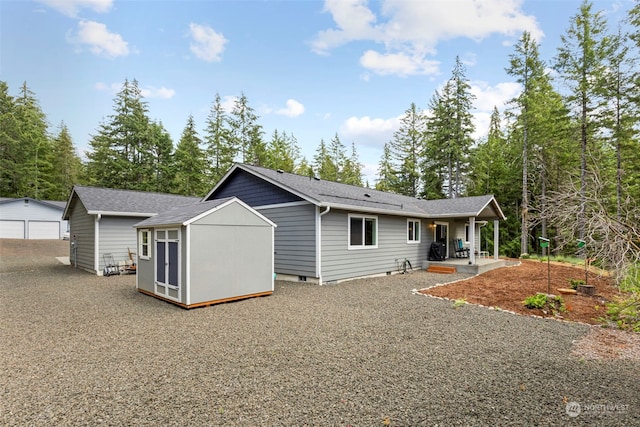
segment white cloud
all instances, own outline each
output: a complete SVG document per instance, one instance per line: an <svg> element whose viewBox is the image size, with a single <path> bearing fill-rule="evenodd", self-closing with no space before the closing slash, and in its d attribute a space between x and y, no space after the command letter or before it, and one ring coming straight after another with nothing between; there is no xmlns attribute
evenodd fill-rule
<svg viewBox="0 0 640 427"><path fill-rule="evenodd" d="M159 88L152 86L148 86L140 89L141 96L145 98L164 99L171 99L175 94L175 90L167 88L163 86ZM109 85L102 82L97 82L94 86L96 90L101 91L106 91L114 94L119 92L122 88L122 84L117 83L113 83Z"/></svg>
<svg viewBox="0 0 640 427"><path fill-rule="evenodd" d="M218 62L223 58L221 58L225 45L228 41L222 34L217 32L209 26L192 23L190 25L190 35L193 40L190 46L190 51L199 58L207 62Z"/></svg>
<svg viewBox="0 0 640 427"><path fill-rule="evenodd" d="M470 91L476 98L474 105L475 109L482 111L486 111L491 112L495 106L502 112L506 103L517 96L521 90L521 85L516 82L507 82L499 83L494 86L490 86L485 82L479 81L470 82Z"/></svg>
<svg viewBox="0 0 640 427"><path fill-rule="evenodd" d="M380 148L393 137L393 133L399 128L401 116L387 119L377 118L372 118L368 116L360 117L353 116L347 119L340 127L339 133L343 141L354 141L359 145L376 147Z"/></svg>
<svg viewBox="0 0 640 427"><path fill-rule="evenodd" d="M171 99L175 94L175 89L169 89L163 86L158 88L151 86L140 89L142 96L146 98L165 99Z"/></svg>
<svg viewBox="0 0 640 427"><path fill-rule="evenodd" d="M286 107L281 109L276 110L275 113L279 115L283 115L289 117L296 117L301 115L304 113L305 109L304 105L297 101L293 99L288 99L286 102Z"/></svg>
<svg viewBox="0 0 640 427"><path fill-rule="evenodd" d="M319 54L327 54L332 49L354 41L368 41L380 44L385 47L378 51L369 50L362 55L360 62L362 66L379 74L397 74L401 75L424 74L433 74L437 72L438 63L428 59L429 55L435 55L438 44L443 41L458 38L469 38L475 40L480 40L493 34L500 34L510 37L517 36L525 30L529 31L536 40L540 40L543 34L535 17L524 13L521 9L522 0L458 0L454 2L438 1L429 1L384 0L380 5L379 17L369 7L368 0L326 0L324 10L332 14L336 27L318 32L311 44L312 50Z"/></svg>
<svg viewBox="0 0 640 427"><path fill-rule="evenodd" d="M439 61L428 61L424 56L420 55L412 57L403 52L397 53L388 53L382 54L372 50L367 50L360 59L360 63L363 67L381 75L397 75L401 76L431 74L437 74L439 67Z"/></svg>
<svg viewBox="0 0 640 427"><path fill-rule="evenodd" d="M114 58L120 56L127 56L130 52L128 44L119 34L110 32L104 24L93 21L88 21L82 20L78 22L78 29L76 34L68 33L67 37L68 41L77 45L80 49L85 44L93 54L110 58Z"/></svg>
<svg viewBox="0 0 640 427"><path fill-rule="evenodd" d="M39 2L48 6L69 17L77 18L80 10L85 8L95 11L93 12L103 13L108 12L111 8L113 4L113 0L38 0Z"/></svg>

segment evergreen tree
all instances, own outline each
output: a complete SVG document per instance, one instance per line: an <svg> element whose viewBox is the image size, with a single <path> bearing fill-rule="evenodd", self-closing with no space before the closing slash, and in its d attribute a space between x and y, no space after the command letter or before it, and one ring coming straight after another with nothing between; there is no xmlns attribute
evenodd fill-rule
<svg viewBox="0 0 640 427"><path fill-rule="evenodd" d="M398 185L396 181L397 179L394 168L391 154L390 143L385 143L380 161L378 165L378 179L375 186L375 189L387 192L393 192L393 189Z"/></svg>
<svg viewBox="0 0 640 427"><path fill-rule="evenodd" d="M585 226L587 158L592 157L598 161L601 154L601 148L597 136L602 126L598 115L604 104L602 83L607 64L606 59L610 56L611 48L610 38L606 34L606 22L601 13L592 11L593 5L590 1L584 0L580 7L578 12L571 20L569 29L561 38L562 43L558 50L554 66L570 90L566 100L572 109L580 128L580 182L581 206L578 220L580 233L578 237L583 239Z"/></svg>
<svg viewBox="0 0 640 427"><path fill-rule="evenodd" d="M20 140L20 123L16 115L16 107L14 99L9 93L8 85L4 81L0 81L0 197L21 197L25 194L22 185L23 180L21 168L25 162L25 158Z"/></svg>
<svg viewBox="0 0 640 427"><path fill-rule="evenodd" d="M444 181L449 199L460 196L464 193L464 182L466 170L468 163L468 154L473 140L471 136L475 130L472 119L471 110L475 97L470 91L470 86L465 75L465 68L457 56L456 61L451 77L445 85L441 93L437 91L430 102L431 116L427 122L427 142L426 157L430 161L424 168L434 168L440 178L444 170Z"/></svg>
<svg viewBox="0 0 640 427"><path fill-rule="evenodd" d="M337 175L337 168L333 161L333 159L326 144L322 138L313 159L313 169L318 178L334 182Z"/></svg>
<svg viewBox="0 0 640 427"><path fill-rule="evenodd" d="M222 105L220 95L216 93L214 101L206 121L206 128L204 138L209 169L208 173L210 186L215 185L231 167L239 150L239 146L235 146L230 136L230 130L228 126L228 118Z"/></svg>
<svg viewBox="0 0 640 427"><path fill-rule="evenodd" d="M190 196L204 196L209 189L208 183L206 177L207 164L205 152L200 146L202 142L195 128L195 124L193 116L189 116L187 123L184 129L179 143L176 148L175 155L175 173L173 193Z"/></svg>
<svg viewBox="0 0 640 427"><path fill-rule="evenodd" d="M351 154L349 157L345 158L344 165L341 175L341 182L347 184L358 186L363 186L362 177L362 166L359 160L355 144L356 143L352 142L351 150Z"/></svg>
<svg viewBox="0 0 640 427"><path fill-rule="evenodd" d="M328 152L333 168L332 176L326 179L337 182L343 182L343 173L346 160L346 148L340 139L337 133L331 140L327 148Z"/></svg>
<svg viewBox="0 0 640 427"><path fill-rule="evenodd" d="M416 106L414 102L410 106L406 111L401 121L399 129L394 132L393 138L389 144L390 155L396 179L392 181L394 185L390 190L396 193L414 197L418 197L422 192L421 167L421 160L424 156L426 123L426 116Z"/></svg>
<svg viewBox="0 0 640 427"><path fill-rule="evenodd" d="M293 135L289 136L285 132L279 133L276 128L273 133L266 150L265 162L264 166L273 169L293 173L296 168L296 162L299 156L299 148L297 144L297 141Z"/></svg>
<svg viewBox="0 0 640 427"><path fill-rule="evenodd" d="M230 146L237 147L240 162L259 166L263 164L265 160L265 145L262 139L262 129L258 122L258 118L253 108L249 106L247 97L242 93L240 98L236 99L233 109L229 118Z"/></svg>
<svg viewBox="0 0 640 427"><path fill-rule="evenodd" d="M75 184L79 183L82 167L82 163L75 150L69 130L65 124L61 122L59 134L53 139L52 156L52 170L51 179L52 187L49 196L50 200L66 200Z"/></svg>
<svg viewBox="0 0 640 427"><path fill-rule="evenodd" d="M174 152L173 142L170 135L164 127L161 122L151 122L149 126L149 130L152 143L152 148L151 152L147 153L153 166L153 173L155 186L152 186L148 189L156 192L169 193L173 192L172 183L175 178Z"/></svg>
<svg viewBox="0 0 640 427"><path fill-rule="evenodd" d="M116 96L114 103L115 114L111 115L106 123L101 124L97 134L91 138L90 144L92 151L86 154L89 160L87 167L92 182L96 185L114 188L132 189L145 191L156 187L156 176L154 168L156 161L149 155L154 149L147 105L144 101L136 80L131 81L125 80L122 89Z"/></svg>

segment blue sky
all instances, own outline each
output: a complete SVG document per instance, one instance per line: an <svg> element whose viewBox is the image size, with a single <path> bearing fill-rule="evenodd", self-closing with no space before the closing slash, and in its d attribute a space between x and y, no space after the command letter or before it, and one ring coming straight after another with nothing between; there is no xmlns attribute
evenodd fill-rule
<svg viewBox="0 0 640 427"><path fill-rule="evenodd" d="M485 0L403 0L251 1L70 0L0 1L0 79L8 83L11 95L16 95L23 81L35 92L55 134L61 121L67 123L80 156L89 148L88 142L99 126L113 111L113 99L125 79L137 79L148 103L150 117L163 123L177 145L189 115L193 115L201 135L216 92L228 106L243 92L258 115L268 141L274 129L295 135L305 156L310 162L321 138L328 142L336 133L348 148L355 143L367 179L373 184L383 144L391 139L402 115L412 102L424 110L435 91L449 78L457 54L463 61L476 98L474 110L478 138L486 133L489 115L495 104L503 112L505 101L518 94L518 85L503 71L522 31L528 30L541 42L541 58L549 63L581 1L568 0ZM612 30L633 4L632 0L594 1L594 9L606 13Z"/></svg>

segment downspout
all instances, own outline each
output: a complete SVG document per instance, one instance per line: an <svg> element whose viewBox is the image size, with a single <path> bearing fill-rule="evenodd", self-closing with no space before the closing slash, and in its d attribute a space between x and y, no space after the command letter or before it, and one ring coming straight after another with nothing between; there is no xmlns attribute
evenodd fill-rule
<svg viewBox="0 0 640 427"><path fill-rule="evenodd" d="M321 260L322 254L322 246L321 242L322 236L322 217L330 211L331 207L327 206L325 210L319 213L318 217L317 228L316 226L317 231L316 242L316 271L320 286L323 284L322 277L322 264Z"/></svg>
<svg viewBox="0 0 640 427"><path fill-rule="evenodd" d="M94 262L95 270L97 275L101 275L99 267L99 225L102 215L98 213L95 218L94 227Z"/></svg>

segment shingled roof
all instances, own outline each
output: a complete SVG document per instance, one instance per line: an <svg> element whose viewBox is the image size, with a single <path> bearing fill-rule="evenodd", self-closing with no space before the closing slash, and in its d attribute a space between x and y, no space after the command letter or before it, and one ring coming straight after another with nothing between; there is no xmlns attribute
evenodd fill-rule
<svg viewBox="0 0 640 427"><path fill-rule="evenodd" d="M98 187L74 186L63 214L63 219L68 220L72 200L77 196L89 213L95 215L99 214L117 216L150 217L178 205L183 205L200 202L201 198L175 195L170 194L102 188Z"/></svg>
<svg viewBox="0 0 640 427"><path fill-rule="evenodd" d="M506 219L493 195L456 198L457 199L425 200L411 197L362 187L344 184L286 172L242 164L236 164L204 199L214 194L216 190L230 176L238 170L244 171L260 178L318 206L361 211L375 213L431 218L446 217L465 217L474 216L480 219Z"/></svg>
<svg viewBox="0 0 640 427"><path fill-rule="evenodd" d="M182 205L174 206L167 210L154 216L144 220L134 225L136 227L162 225L183 225L190 220L216 208L233 199L233 197L218 199L210 201L193 203Z"/></svg>

